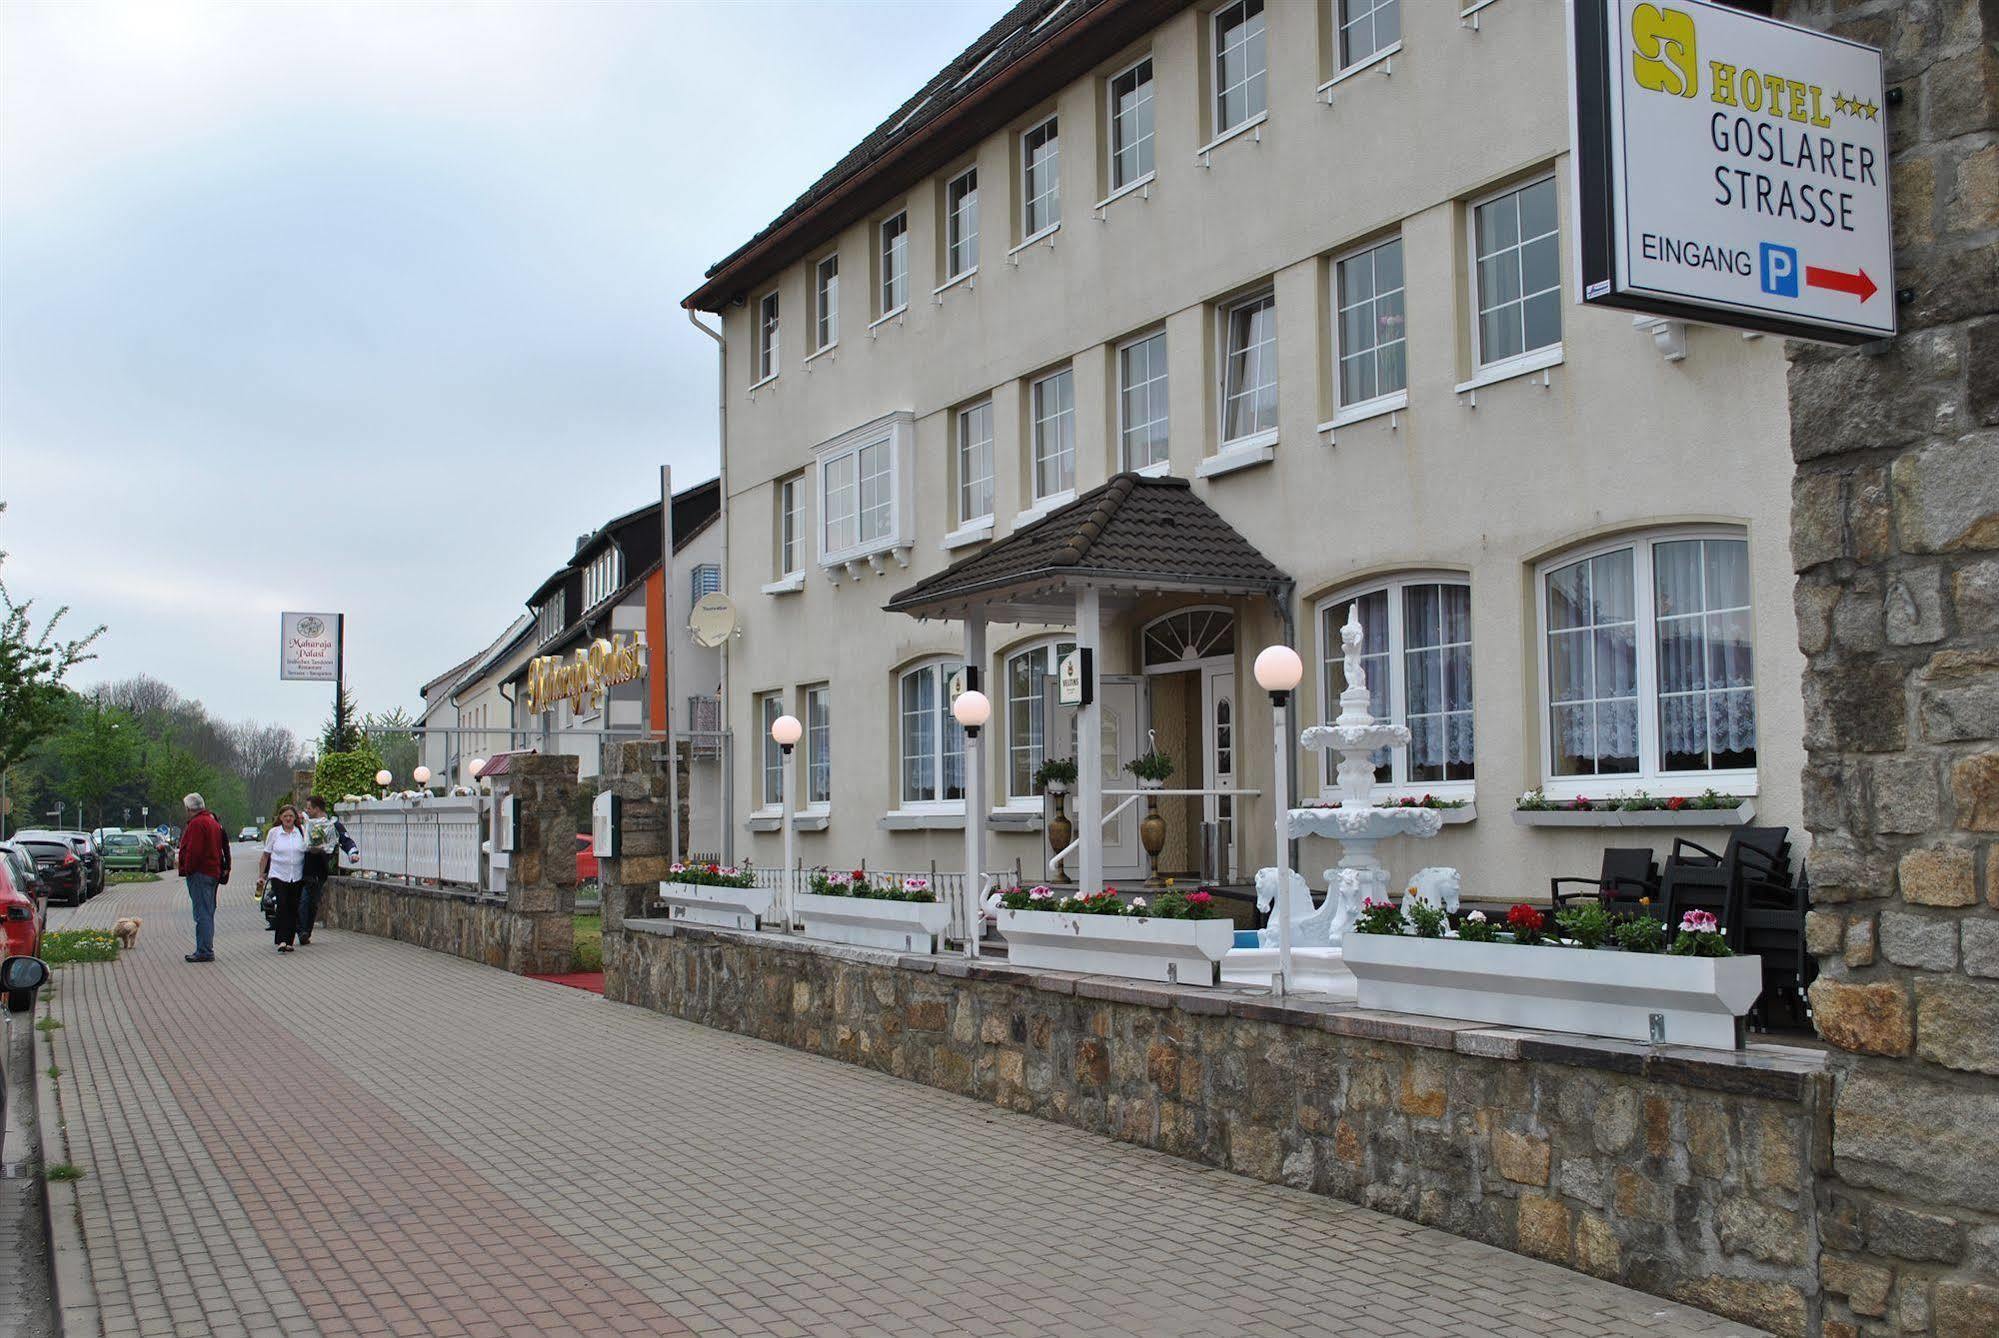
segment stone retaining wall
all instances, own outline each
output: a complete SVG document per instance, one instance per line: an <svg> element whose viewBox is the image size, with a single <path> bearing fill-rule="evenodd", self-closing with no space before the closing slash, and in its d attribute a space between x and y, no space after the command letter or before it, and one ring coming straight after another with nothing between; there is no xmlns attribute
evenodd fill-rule
<svg viewBox="0 0 1999 1338"><path fill-rule="evenodd" d="M1257 991L1185 989L882 952L637 920L605 936L608 997L823 1055L1264 1180L1338 1197L1793 1335L1815 1331L1819 1315L1817 1177L1826 1162L1828 1086L1819 1054L1767 1046L1740 1055L1585 1040L1304 1003L1279 1006Z"/></svg>
<svg viewBox="0 0 1999 1338"><path fill-rule="evenodd" d="M513 911L500 900L464 893L354 877L329 878L320 912L320 921L328 926L390 938L521 974L560 973L570 970L574 927L573 914Z"/></svg>

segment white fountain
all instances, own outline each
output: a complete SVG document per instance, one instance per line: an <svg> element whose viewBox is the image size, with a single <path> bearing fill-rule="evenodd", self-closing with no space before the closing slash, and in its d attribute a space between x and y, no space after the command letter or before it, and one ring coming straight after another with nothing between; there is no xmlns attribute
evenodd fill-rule
<svg viewBox="0 0 1999 1338"><path fill-rule="evenodd" d="M1363 631L1355 604L1341 633L1346 687L1340 697L1340 713L1333 724L1307 727L1300 735L1301 744L1313 753L1333 749L1341 758L1336 770L1339 804L1289 809L1288 830L1292 839L1312 835L1334 839L1343 847L1340 863L1323 874L1328 888L1324 903L1316 907L1304 878L1292 871L1280 896L1276 868L1264 868L1257 874L1258 906L1271 911L1271 926L1258 931L1258 946L1229 951L1221 967L1224 982L1267 985L1278 970L1277 916L1290 918L1293 990L1353 999L1356 982L1343 960L1343 942L1365 899L1390 901L1388 873L1375 850L1380 840L1401 836L1432 838L1441 830L1443 815L1436 809L1375 806L1373 752L1409 742L1409 729L1378 720L1373 714L1361 654Z"/></svg>

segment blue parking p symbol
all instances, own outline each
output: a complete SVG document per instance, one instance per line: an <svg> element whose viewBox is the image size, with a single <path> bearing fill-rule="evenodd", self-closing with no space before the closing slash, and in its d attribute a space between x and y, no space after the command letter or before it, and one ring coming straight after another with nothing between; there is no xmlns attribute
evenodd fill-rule
<svg viewBox="0 0 1999 1338"><path fill-rule="evenodd" d="M1760 244L1760 278L1762 290L1766 293L1795 299L1799 294L1798 259L1796 249L1765 242Z"/></svg>

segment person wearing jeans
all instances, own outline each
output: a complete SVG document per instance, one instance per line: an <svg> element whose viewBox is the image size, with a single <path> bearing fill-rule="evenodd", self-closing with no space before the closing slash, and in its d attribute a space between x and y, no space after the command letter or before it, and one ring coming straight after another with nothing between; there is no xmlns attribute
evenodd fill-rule
<svg viewBox="0 0 1999 1338"><path fill-rule="evenodd" d="M204 799L198 792L184 796L184 804L189 816L180 846L177 869L186 880L194 928L195 950L183 959L188 962L212 962L214 958L214 925L218 888L225 876L228 862L227 839L217 818L206 808Z"/></svg>

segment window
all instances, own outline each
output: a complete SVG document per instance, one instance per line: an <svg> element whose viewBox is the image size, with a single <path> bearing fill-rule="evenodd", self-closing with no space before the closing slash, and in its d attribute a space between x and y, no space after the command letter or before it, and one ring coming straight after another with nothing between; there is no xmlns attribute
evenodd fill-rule
<svg viewBox="0 0 1999 1338"><path fill-rule="evenodd" d="M777 808L783 804L783 751L771 736L771 727L783 713L781 693L768 693L757 697L757 713L762 751L759 802L764 808Z"/></svg>
<svg viewBox="0 0 1999 1338"><path fill-rule="evenodd" d="M557 590L549 599L536 608L537 642L544 642L554 638L567 626L566 607L566 591Z"/></svg>
<svg viewBox="0 0 1999 1338"><path fill-rule="evenodd" d="M778 486L777 548L778 577L788 576L803 571L804 479L801 474L781 480Z"/></svg>
<svg viewBox="0 0 1999 1338"><path fill-rule="evenodd" d="M991 517L994 505L994 478L992 406L989 401L959 412L957 424L957 449L959 484L959 507L958 522L960 526Z"/></svg>
<svg viewBox="0 0 1999 1338"><path fill-rule="evenodd" d="M1034 795L1033 776L1045 759L1045 683L1056 671L1060 659L1076 648L1072 641L1042 643L1007 657L1005 677L1008 778L1006 792L1009 800L1031 801ZM1068 755L1074 754L1073 720Z"/></svg>
<svg viewBox="0 0 1999 1338"><path fill-rule="evenodd" d="M1548 779L1553 787L1576 793L1586 781L1612 776L1626 782L1680 776L1702 789L1719 772L1753 773L1757 758L1752 619L1746 539L1699 533L1656 537L1614 546L1543 569L1541 585Z"/></svg>
<svg viewBox="0 0 1999 1338"><path fill-rule="evenodd" d="M904 805L962 803L964 796L964 734L949 711L948 684L961 665L940 661L905 672L899 682L900 800Z"/></svg>
<svg viewBox="0 0 1999 1338"><path fill-rule="evenodd" d="M903 518L898 502L899 460L908 449L913 430L908 414L896 414L845 434L822 446L819 457L821 510L820 561L827 564L845 562L908 543L899 528Z"/></svg>
<svg viewBox="0 0 1999 1338"><path fill-rule="evenodd" d="M979 202L977 168L972 168L952 179L946 186L946 241L947 281L958 279L976 270L979 262Z"/></svg>
<svg viewBox="0 0 1999 1338"><path fill-rule="evenodd" d="M1024 239L1034 237L1060 223L1059 141L1057 119L1052 117L1022 135L1022 233Z"/></svg>
<svg viewBox="0 0 1999 1338"><path fill-rule="evenodd" d="M830 688L824 684L806 689L806 706L805 734L806 764L805 805L823 807L830 804L831 755L830 750Z"/></svg>
<svg viewBox="0 0 1999 1338"><path fill-rule="evenodd" d="M1110 183L1114 193L1152 176L1154 172L1154 120L1152 59L1148 56L1111 79L1108 90L1110 133Z"/></svg>
<svg viewBox="0 0 1999 1338"><path fill-rule="evenodd" d="M1036 502L1072 491L1074 486L1075 420L1072 371L1066 369L1033 382L1031 390L1033 497Z"/></svg>
<svg viewBox="0 0 1999 1338"><path fill-rule="evenodd" d="M1336 339L1338 403L1342 410L1406 390L1404 287L1401 240L1397 238L1336 262Z"/></svg>
<svg viewBox="0 0 1999 1338"><path fill-rule="evenodd" d="M1477 204L1474 210L1474 247L1477 318L1474 325L1475 363L1482 369L1561 342L1561 305L1556 184L1552 176Z"/></svg>
<svg viewBox="0 0 1999 1338"><path fill-rule="evenodd" d="M1268 292L1233 305L1224 312L1225 358L1221 436L1223 446L1273 432L1277 429L1277 377L1275 309L1274 294Z"/></svg>
<svg viewBox="0 0 1999 1338"><path fill-rule="evenodd" d="M721 587L721 570L718 564L704 563L694 566L691 575L691 599L695 604L706 595L719 592Z"/></svg>
<svg viewBox="0 0 1999 1338"><path fill-rule="evenodd" d="M908 297L908 246L906 213L898 213L880 224L880 315L887 316L905 309Z"/></svg>
<svg viewBox="0 0 1999 1338"><path fill-rule="evenodd" d="M1263 0L1238 0L1213 14L1213 34L1215 102L1215 136L1224 135L1264 113L1267 106L1267 57Z"/></svg>
<svg viewBox="0 0 1999 1338"><path fill-rule="evenodd" d="M1432 790L1474 780L1474 740L1469 586L1460 580L1413 577L1325 601L1319 608L1325 713L1329 719L1338 712L1339 695L1347 688L1340 636L1350 608L1357 605L1364 632L1361 661L1370 696L1370 710L1379 718L1411 729L1408 745L1378 750L1374 756L1377 784ZM1328 753L1326 778L1330 784L1336 760Z"/></svg>
<svg viewBox="0 0 1999 1338"><path fill-rule="evenodd" d="M1399 0L1337 0L1340 18L1339 37L1340 67L1347 68L1362 63L1398 43L1400 39Z"/></svg>
<svg viewBox="0 0 1999 1338"><path fill-rule="evenodd" d="M1120 445L1123 470L1138 470L1168 461L1167 349L1163 330L1122 345L1118 351Z"/></svg>
<svg viewBox="0 0 1999 1338"><path fill-rule="evenodd" d="M584 592L584 608L592 608L615 593L623 585L623 569L622 554L616 547L610 547L591 561L585 573Z"/></svg>
<svg viewBox="0 0 1999 1338"><path fill-rule="evenodd" d="M815 268L815 349L822 351L835 345L839 337L839 257L835 253L820 260Z"/></svg>
<svg viewBox="0 0 1999 1338"><path fill-rule="evenodd" d="M759 306L757 361L758 383L777 376L779 369L779 294L774 291L762 297Z"/></svg>

